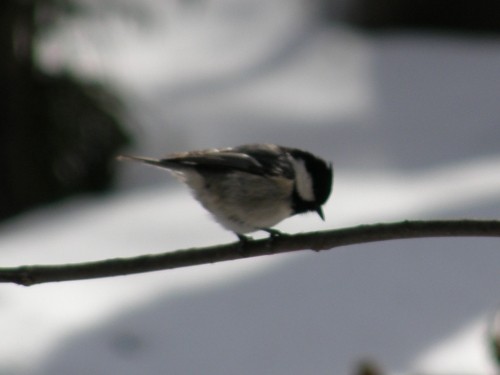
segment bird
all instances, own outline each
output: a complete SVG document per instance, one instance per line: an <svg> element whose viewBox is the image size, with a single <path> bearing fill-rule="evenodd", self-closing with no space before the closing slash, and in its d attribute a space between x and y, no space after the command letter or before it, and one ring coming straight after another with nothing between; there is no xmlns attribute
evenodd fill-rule
<svg viewBox="0 0 500 375"><path fill-rule="evenodd" d="M158 159L148 157L125 155L118 156L119 161L135 161L167 170L189 187L194 196L219 224L228 230L234 232L242 242L250 240L245 234L261 230L269 233L271 237L280 236L281 232L271 227L291 216L308 212L316 212L324 220L322 207L330 196L333 182L333 164L309 152L296 148L280 146L275 144L247 144L241 146L174 153Z"/></svg>

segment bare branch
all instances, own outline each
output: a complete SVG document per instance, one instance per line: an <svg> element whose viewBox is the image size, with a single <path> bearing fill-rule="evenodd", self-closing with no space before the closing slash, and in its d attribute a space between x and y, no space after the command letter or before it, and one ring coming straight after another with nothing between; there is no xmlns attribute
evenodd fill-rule
<svg viewBox="0 0 500 375"><path fill-rule="evenodd" d="M472 220L454 220L450 221L408 221L393 223L386 223L367 225L327 231L295 234L276 237L271 240L266 239L252 241L245 243L243 248L239 242L230 244L201 248L194 248L159 254L141 256L129 258L120 258L86 263L55 265L29 265L10 268L0 268L0 282L7 283L14 283L27 286L50 282L89 279L125 275L177 268L273 254L311 249L315 251L327 250L342 246L388 240L433 237L500 237L500 221Z"/></svg>

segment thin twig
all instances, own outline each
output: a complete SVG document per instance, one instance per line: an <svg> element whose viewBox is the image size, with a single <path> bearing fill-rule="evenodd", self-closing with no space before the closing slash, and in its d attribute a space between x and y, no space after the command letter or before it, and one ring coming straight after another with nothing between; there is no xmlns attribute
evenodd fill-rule
<svg viewBox="0 0 500 375"><path fill-rule="evenodd" d="M30 265L8 268L0 268L0 282L7 283L14 283L27 286L42 283L89 279L118 276L184 267L273 254L311 249L315 251L327 250L342 246L388 240L433 237L500 237L500 221L472 220L454 220L450 221L408 221L367 225L327 231L304 233L275 237L270 240L266 239L252 241L245 243L243 249L241 244L237 242L231 244L181 250L159 254L141 256L129 258L120 258L86 263L53 265Z"/></svg>

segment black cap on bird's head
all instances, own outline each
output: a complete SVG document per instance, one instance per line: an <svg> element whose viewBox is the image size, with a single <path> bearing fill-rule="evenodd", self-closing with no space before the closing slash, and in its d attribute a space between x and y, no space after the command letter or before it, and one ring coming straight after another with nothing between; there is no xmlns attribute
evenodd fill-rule
<svg viewBox="0 0 500 375"><path fill-rule="evenodd" d="M321 207L328 199L331 192L333 180L333 170L331 164L316 156L308 152L295 149L289 151L292 158L292 163L295 173L294 209L295 213L301 213L309 211L315 211L324 221L324 215Z"/></svg>

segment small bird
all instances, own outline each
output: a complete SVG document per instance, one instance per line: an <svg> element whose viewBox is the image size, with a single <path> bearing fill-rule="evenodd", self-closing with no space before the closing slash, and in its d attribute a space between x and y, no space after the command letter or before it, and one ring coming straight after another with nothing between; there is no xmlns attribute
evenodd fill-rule
<svg viewBox="0 0 500 375"><path fill-rule="evenodd" d="M260 230L270 233L271 237L282 234L271 227L291 216L311 211L316 212L324 220L321 206L327 201L331 191L333 179L332 165L307 151L270 144L250 144L235 147L185 152L172 154L162 159L122 155L117 159L136 161L166 169L190 187L194 196L213 216L225 228L235 233L242 242L249 240L244 234Z"/></svg>

